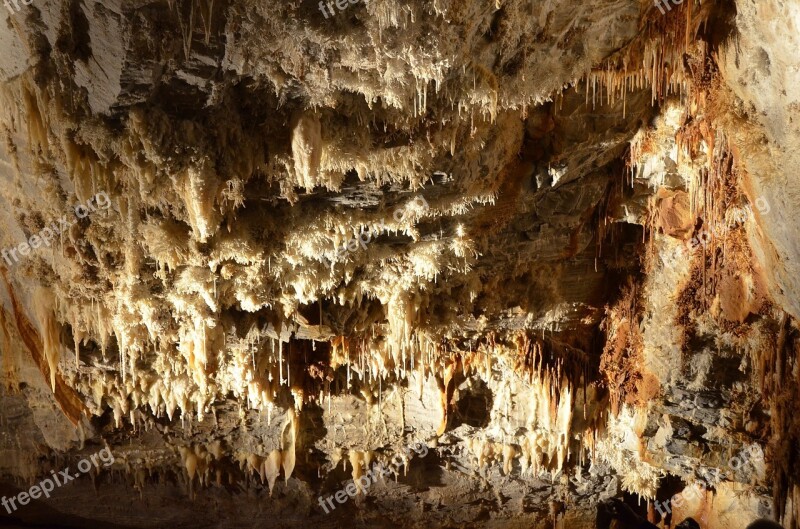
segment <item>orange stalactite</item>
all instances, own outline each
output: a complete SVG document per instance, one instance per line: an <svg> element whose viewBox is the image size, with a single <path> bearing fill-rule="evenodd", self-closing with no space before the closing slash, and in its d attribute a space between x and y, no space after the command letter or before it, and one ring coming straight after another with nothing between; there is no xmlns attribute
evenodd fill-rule
<svg viewBox="0 0 800 529"><path fill-rule="evenodd" d="M15 321L19 335L48 384L52 381L53 392L58 405L68 419L76 426L80 423L81 419L87 410L79 396L71 387L66 384L55 368L49 364L45 355L43 343L33 324L26 316L14 290L11 286L5 268L0 268L0 274L3 278L13 308ZM60 343L54 345L60 348Z"/></svg>

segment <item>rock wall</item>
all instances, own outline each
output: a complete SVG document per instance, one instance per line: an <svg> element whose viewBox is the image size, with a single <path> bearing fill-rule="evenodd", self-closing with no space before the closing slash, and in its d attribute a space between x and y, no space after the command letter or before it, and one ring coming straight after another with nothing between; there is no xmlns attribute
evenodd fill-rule
<svg viewBox="0 0 800 529"><path fill-rule="evenodd" d="M672 523L693 515L707 528L743 529L756 516L772 516L798 528L800 423L793 412L800 386L794 190L798 62L796 1L705 1L567 0L292 2L185 0L118 2L9 2L0 16L0 208L1 292L0 493L10 497L105 447L115 458L43 498L3 513L12 523L104 527L286 527L364 525L383 527L594 527L597 502L622 495L653 521Z"/></svg>

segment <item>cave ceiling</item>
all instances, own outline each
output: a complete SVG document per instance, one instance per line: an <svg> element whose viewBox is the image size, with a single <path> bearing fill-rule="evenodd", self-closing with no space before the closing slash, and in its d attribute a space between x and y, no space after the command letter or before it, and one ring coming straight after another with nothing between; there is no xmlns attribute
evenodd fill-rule
<svg viewBox="0 0 800 529"><path fill-rule="evenodd" d="M800 21L798 0L409 0L262 0L7 0L0 14L0 495L11 497L100 451L113 455L42 498L0 512L10 527L293 527L594 528L598 502L619 496L659 523L658 504L700 482L703 490L675 508L671 520L693 515L705 528L743 529L753 517L774 517L790 529L800 527L800 282L800 180ZM327 502L352 481L355 493Z"/></svg>

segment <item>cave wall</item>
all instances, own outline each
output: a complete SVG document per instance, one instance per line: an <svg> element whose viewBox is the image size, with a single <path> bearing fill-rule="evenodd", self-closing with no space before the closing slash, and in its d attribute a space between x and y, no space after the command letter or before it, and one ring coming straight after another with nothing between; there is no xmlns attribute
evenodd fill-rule
<svg viewBox="0 0 800 529"><path fill-rule="evenodd" d="M8 516L19 523L136 527L264 525L282 527L353 523L383 527L593 527L597 502L623 494L656 522L656 505L700 482L703 492L676 509L672 519L693 515L709 528L743 528L755 516L773 516L796 529L800 491L796 483L800 429L792 411L799 393L795 218L797 23L800 4L792 1L687 1L664 11L646 1L364 1L324 15L312 2L205 1L34 2L0 12L0 179L2 310L0 421L0 494L16 494L46 475L108 446L115 462ZM392 465L395 472L328 514L319 502L378 464ZM412 443L425 443L426 455L407 452Z"/></svg>

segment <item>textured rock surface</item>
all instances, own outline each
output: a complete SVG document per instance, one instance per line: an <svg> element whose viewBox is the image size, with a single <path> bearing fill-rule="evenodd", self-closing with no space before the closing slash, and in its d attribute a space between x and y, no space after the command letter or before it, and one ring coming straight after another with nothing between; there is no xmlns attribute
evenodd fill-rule
<svg viewBox="0 0 800 529"><path fill-rule="evenodd" d="M800 2L772 0L686 1L668 11L636 0L363 1L325 14L311 1L268 2L192 0L112 2L35 0L0 12L0 210L3 284L0 290L0 494L9 496L107 446L115 461L58 489L48 498L0 515L21 526L174 527L594 527L597 502L622 494L655 521L662 521L656 503L685 492L670 521L694 515L708 528L739 529L759 515L776 517L794 529L800 524L800 423L793 412L800 397L797 207ZM321 502L378 463L395 471L327 514Z"/></svg>

